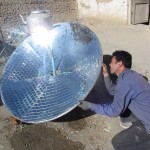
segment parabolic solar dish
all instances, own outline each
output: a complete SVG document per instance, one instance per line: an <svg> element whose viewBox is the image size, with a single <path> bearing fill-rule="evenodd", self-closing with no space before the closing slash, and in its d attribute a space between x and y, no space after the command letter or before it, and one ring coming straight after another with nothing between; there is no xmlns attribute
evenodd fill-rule
<svg viewBox="0 0 150 150"><path fill-rule="evenodd" d="M67 113L73 109L77 106L80 100L84 100L87 95L90 91L94 85L100 72L102 60L102 52L100 43L94 32L93 32L88 28L78 23L60 23L55 25L51 31L43 32L38 34L34 34L30 36L21 43L16 49L10 57L5 67L2 78L1 83L1 94L2 100L4 104L10 113L18 119L24 122L30 123L34 123L43 122L55 119Z"/></svg>

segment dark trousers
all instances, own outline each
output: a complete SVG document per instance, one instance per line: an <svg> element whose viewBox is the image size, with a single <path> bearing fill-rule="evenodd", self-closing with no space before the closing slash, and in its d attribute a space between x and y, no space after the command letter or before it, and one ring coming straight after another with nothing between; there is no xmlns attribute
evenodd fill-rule
<svg viewBox="0 0 150 150"><path fill-rule="evenodd" d="M140 121L135 121L137 122L133 122L132 126L127 129L124 130L115 136L112 140L112 144L115 150L150 150L150 134L147 133L144 126Z"/></svg>

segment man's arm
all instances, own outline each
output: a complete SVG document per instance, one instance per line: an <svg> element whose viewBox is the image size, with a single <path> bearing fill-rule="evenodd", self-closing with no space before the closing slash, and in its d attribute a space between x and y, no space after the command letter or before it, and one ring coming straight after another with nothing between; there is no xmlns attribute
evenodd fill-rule
<svg viewBox="0 0 150 150"><path fill-rule="evenodd" d="M114 95L116 86L112 81L110 78L107 67L103 62L102 68L103 66L103 74L104 78L105 86L107 90L110 95Z"/></svg>
<svg viewBox="0 0 150 150"><path fill-rule="evenodd" d="M125 87L121 86L117 86L116 88L116 92L113 100L113 103L109 104L95 104L84 101L78 106L85 110L90 109L96 113L98 114L105 115L112 117L116 117L118 116L125 111L129 104L131 99L131 97L133 94L133 93L130 87L124 86Z"/></svg>
<svg viewBox="0 0 150 150"><path fill-rule="evenodd" d="M110 76L106 76L108 77L104 77L105 86L107 90L110 95L114 95L115 94L115 90L116 86L112 81L110 78Z"/></svg>

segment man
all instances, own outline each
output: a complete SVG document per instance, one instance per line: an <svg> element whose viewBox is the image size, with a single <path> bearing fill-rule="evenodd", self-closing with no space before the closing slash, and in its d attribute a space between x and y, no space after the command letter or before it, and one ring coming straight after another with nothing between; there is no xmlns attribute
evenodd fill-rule
<svg viewBox="0 0 150 150"><path fill-rule="evenodd" d="M85 110L86 110L90 109L96 113L99 114L106 115L112 117L116 117L120 115L128 108L140 121L136 121L132 126L127 129L123 131L113 138L112 143L115 149L118 150L135 150L133 149L139 150L143 149L145 150L149 150L150 148L150 85L141 75L136 72L131 70L132 61L132 57L128 52L124 51L115 51L112 55L112 57L110 65L110 73L115 74L118 76L116 87L115 86L114 98L111 104L95 104L84 101L78 106Z"/></svg>
<svg viewBox="0 0 150 150"><path fill-rule="evenodd" d="M137 119L131 112L128 108L121 114L120 113L120 117L121 123L120 121L120 126L126 129L132 125L132 122L135 122ZM110 95L115 95L115 91L116 85L111 79L109 75L109 73L106 65L103 63L102 68L103 66L103 74L104 78L105 86L107 90ZM132 65L128 66L131 70L131 66Z"/></svg>

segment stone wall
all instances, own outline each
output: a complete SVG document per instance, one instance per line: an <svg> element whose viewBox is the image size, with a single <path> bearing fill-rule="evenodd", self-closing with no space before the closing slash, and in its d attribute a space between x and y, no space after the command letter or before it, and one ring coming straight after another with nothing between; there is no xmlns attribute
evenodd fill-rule
<svg viewBox="0 0 150 150"><path fill-rule="evenodd" d="M46 9L50 10L52 17L52 19L54 23L64 21L73 21L77 19L78 19L78 5L76 0L36 0L1 0L0 5L0 25L2 28L13 27L19 24L21 24L21 19L19 16L20 13L26 17L32 10L41 9Z"/></svg>

